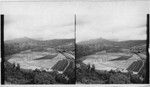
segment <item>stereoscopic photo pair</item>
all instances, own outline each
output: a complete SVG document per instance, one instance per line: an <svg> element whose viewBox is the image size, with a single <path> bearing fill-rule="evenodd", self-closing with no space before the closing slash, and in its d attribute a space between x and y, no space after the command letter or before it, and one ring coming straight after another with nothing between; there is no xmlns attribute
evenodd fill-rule
<svg viewBox="0 0 150 87"><path fill-rule="evenodd" d="M59 5L51 6L51 8L46 7L50 4L44 4L44 6L30 5L25 6L21 4L17 5L10 4L0 5L5 9L1 15L1 54L2 58L1 63L1 83L4 84L149 84L149 56L148 52L149 42L149 15L147 14L145 9L143 9L145 4L141 5L141 3L134 3L135 5L120 3L116 4L111 2L111 4L95 4L94 6L90 4L84 4L78 7L77 11L74 13L70 10L61 10L64 9L69 9L70 5L64 6ZM70 8L75 8L72 4Z"/></svg>

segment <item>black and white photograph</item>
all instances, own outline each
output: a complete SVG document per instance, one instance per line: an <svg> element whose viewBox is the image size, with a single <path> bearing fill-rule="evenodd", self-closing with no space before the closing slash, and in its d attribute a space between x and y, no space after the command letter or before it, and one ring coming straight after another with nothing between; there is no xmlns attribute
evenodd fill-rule
<svg viewBox="0 0 150 87"><path fill-rule="evenodd" d="M141 5L141 3L131 3L133 2L123 3L120 2L116 3L111 2L109 3L103 3L99 4L92 8L92 5L89 10L85 10L85 12L80 13L76 15L76 25L77 23L76 30L76 62L76 83L79 84L139 84L148 83L147 75L148 77L147 61L147 28L146 26L147 16L146 12L145 5Z"/></svg>
<svg viewBox="0 0 150 87"><path fill-rule="evenodd" d="M60 86L64 87L69 86L78 86L76 87L85 86L95 86L110 87L114 86L119 87L149 87L147 84L149 83L150 75L149 70L150 68L148 64L150 63L148 50L149 44L149 40L148 15L150 6L150 2L145 0L76 0L55 0L57 1L49 0L26 0L28 1L22 0L0 0L0 12L3 16L3 26L0 32L1 32L1 51L0 49L1 55L0 61L1 65L0 69L1 71L1 85L27 86L32 85L37 86Z"/></svg>

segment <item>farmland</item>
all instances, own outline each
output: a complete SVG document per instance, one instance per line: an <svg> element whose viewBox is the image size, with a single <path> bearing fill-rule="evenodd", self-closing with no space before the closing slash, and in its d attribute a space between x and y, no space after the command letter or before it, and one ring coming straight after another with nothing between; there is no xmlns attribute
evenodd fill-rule
<svg viewBox="0 0 150 87"><path fill-rule="evenodd" d="M55 64L52 68L53 70L65 72L66 70L66 72L70 70L70 69L74 69L75 64L74 63L74 56L68 53L62 53L62 55L63 55L67 58L62 60L61 60L56 63L58 64Z"/></svg>
<svg viewBox="0 0 150 87"><path fill-rule="evenodd" d="M74 60L74 56L73 55L66 52L62 52L56 51L57 52L52 51L52 53L50 50L46 51L41 51L25 50L27 51L22 51L19 53L7 57L8 60L5 65L6 69L6 82L15 83L17 82L18 84L31 83L33 84L34 83L38 84L40 83L36 81L34 80L42 81L44 82L39 82L42 83L47 83L45 84L54 83L61 83L65 84L67 83L71 84L75 82L74 65L76 64L73 64ZM46 81L40 78L48 79L49 82ZM12 75L18 73L19 73L19 77L18 75ZM63 81L61 80L62 78L63 80ZM17 80L12 80L15 79ZM48 76L50 77L47 77ZM38 78L40 79L37 79ZM34 81L36 82L33 82Z"/></svg>
<svg viewBox="0 0 150 87"><path fill-rule="evenodd" d="M114 70L118 69L122 71L126 71L126 69L136 61L140 61L141 59L138 55L129 53L100 53L102 54L98 53L93 54L88 56L84 56L86 57L81 58L83 62L83 63L88 64L94 65L92 64L94 64L96 69L99 70L105 70L109 71L110 70Z"/></svg>
<svg viewBox="0 0 150 87"><path fill-rule="evenodd" d="M129 71L139 72L140 69L143 65L143 61L141 60L137 60L139 61L135 61L126 69Z"/></svg>
<svg viewBox="0 0 150 87"><path fill-rule="evenodd" d="M42 52L35 52L31 51L27 50L29 51L23 51L17 54L12 55L10 59L8 60L10 63L14 63L18 64L16 63L20 64L20 67L24 69L31 69L33 70L37 68L38 69L44 68L48 68L48 69L54 66L57 62L61 60L66 59L65 56L61 55L63 54L58 53Z"/></svg>
<svg viewBox="0 0 150 87"><path fill-rule="evenodd" d="M68 64L69 66L69 63L67 59L62 59L64 60L60 60L56 63L58 64L56 64L51 68L54 70L59 71L63 71L67 66Z"/></svg>

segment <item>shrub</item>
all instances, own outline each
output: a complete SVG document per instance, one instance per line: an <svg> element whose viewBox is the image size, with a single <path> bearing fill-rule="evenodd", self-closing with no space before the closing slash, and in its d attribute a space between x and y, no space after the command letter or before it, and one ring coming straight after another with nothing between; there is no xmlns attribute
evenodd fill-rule
<svg viewBox="0 0 150 87"><path fill-rule="evenodd" d="M122 74L118 73L116 74L114 74L110 76L109 80L109 84L126 84L130 83L130 78L129 78L126 76Z"/></svg>
<svg viewBox="0 0 150 87"><path fill-rule="evenodd" d="M44 72L40 72L42 73L36 73L36 75L34 77L34 84L54 84L55 82L55 81L54 77L50 75L51 74Z"/></svg>

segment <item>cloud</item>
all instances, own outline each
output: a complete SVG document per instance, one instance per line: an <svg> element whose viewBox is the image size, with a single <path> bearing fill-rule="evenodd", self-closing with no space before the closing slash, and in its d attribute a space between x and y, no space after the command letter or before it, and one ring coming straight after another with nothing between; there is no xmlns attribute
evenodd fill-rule
<svg viewBox="0 0 150 87"><path fill-rule="evenodd" d="M48 3L44 2L36 3L5 3L0 3L1 8L4 8L0 11L6 15L5 26L5 39L10 39L27 36L33 38L47 39L64 38L74 38L74 17L75 13L77 18L76 23L77 23L76 27L77 41L79 41L103 37L107 39L117 39L121 40L132 39L143 39L145 38L144 29L145 31L146 19L146 14L148 13L149 3L145 1L135 2L126 1L128 2L121 1L123 2L92 2L94 3L87 2L81 3L83 2L71 3L72 2L65 3L61 2L55 3Z"/></svg>
<svg viewBox="0 0 150 87"><path fill-rule="evenodd" d="M140 36L145 35L147 34L147 30L146 27L140 27L144 29L141 29L140 33L139 31L139 35L142 35Z"/></svg>
<svg viewBox="0 0 150 87"><path fill-rule="evenodd" d="M72 22L72 15L67 16L65 15L53 16L37 15L8 15L10 16L6 19L12 21L12 23L6 24L5 27L5 31L4 36L5 34L5 40L17 38L26 37L34 38L38 39L39 38L45 40L49 39L70 38L74 38L74 34L71 32L74 32L74 26L75 25L71 24ZM68 25L69 22L70 24Z"/></svg>
<svg viewBox="0 0 150 87"><path fill-rule="evenodd" d="M90 24L90 22L87 17L89 16L85 15L79 15L81 16L77 15L76 16L76 26L81 26L88 25L89 22Z"/></svg>
<svg viewBox="0 0 150 87"><path fill-rule="evenodd" d="M105 3L99 3L93 4L89 3L83 4L81 5L85 7L83 8L79 8L77 16L77 18L82 18L79 20L84 21L88 21L88 24L86 24L83 26L77 26L77 42L92 39L99 38L101 37L107 39L116 39L121 41L122 40L133 40L142 39L146 39L146 32L145 34L146 28L146 15L148 11L147 7L148 8L149 7L147 3L145 2L114 2L116 3L112 2L113 3L107 2L109 3L103 2Z"/></svg>
<svg viewBox="0 0 150 87"><path fill-rule="evenodd" d="M74 26L74 23L72 22L68 22L70 23L65 23L59 26L60 27L65 27L68 26L66 27L70 26Z"/></svg>

